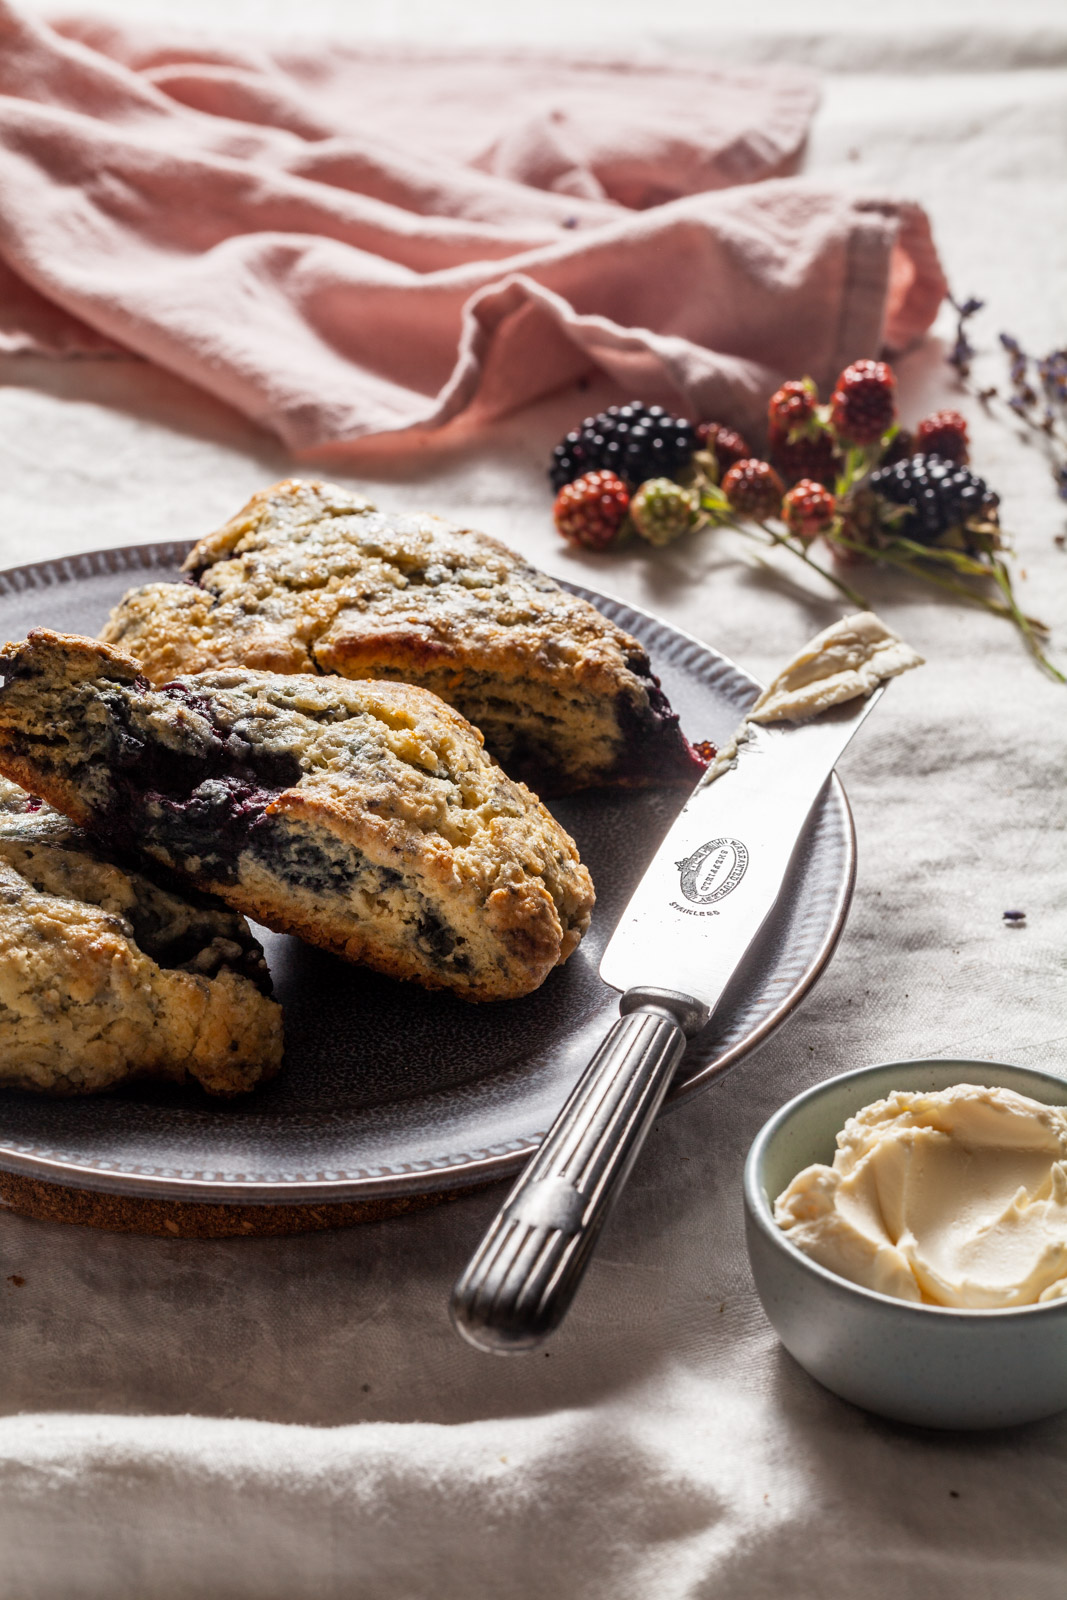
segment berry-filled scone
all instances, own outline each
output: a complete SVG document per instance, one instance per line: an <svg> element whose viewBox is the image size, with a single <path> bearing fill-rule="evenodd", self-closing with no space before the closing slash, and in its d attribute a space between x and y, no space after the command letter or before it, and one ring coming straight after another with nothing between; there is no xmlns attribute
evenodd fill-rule
<svg viewBox="0 0 1067 1600"><path fill-rule="evenodd" d="M84 831L15 785L0 778L0 1085L66 1096L99 1092L138 1077L199 1084L211 1094L228 1096L247 1091L276 1072L282 1059L282 1013L270 996L270 978L261 951L243 918L216 900L163 887L150 873L110 859Z"/></svg>
<svg viewBox="0 0 1067 1600"><path fill-rule="evenodd" d="M151 686L132 657L96 641L39 630L0 651L0 771L41 795L113 848L136 851L258 921L383 972L479 1000L519 996L536 988L576 947L589 922L594 890L573 842L533 793L506 776L484 751L478 731L431 693L408 685L229 668Z"/></svg>
<svg viewBox="0 0 1067 1600"><path fill-rule="evenodd" d="M410 682L433 691L481 729L489 749L510 773L547 795L594 786L694 785L705 766L683 735L640 643L491 537L431 517L382 513L365 499L329 484L290 480L256 495L232 521L197 545L185 564L192 578L185 584L152 584L130 591L117 606L100 637L136 655L151 681L233 665L286 673L315 673Z"/></svg>

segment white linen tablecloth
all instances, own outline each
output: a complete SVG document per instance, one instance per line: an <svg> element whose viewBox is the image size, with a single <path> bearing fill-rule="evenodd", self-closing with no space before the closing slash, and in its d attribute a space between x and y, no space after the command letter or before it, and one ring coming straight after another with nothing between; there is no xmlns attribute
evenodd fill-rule
<svg viewBox="0 0 1067 1600"><path fill-rule="evenodd" d="M756 1301L742 1242L740 1175L746 1147L768 1113L800 1088L861 1063L923 1054L1008 1060L1067 1074L1067 858L1063 830L1067 691L1043 678L1006 624L893 579L862 574L876 608L929 658L894 688L842 770L859 829L860 875L847 932L816 993L768 1045L655 1129L566 1325L541 1354L501 1362L463 1347L447 1324L448 1289L499 1200L499 1189L421 1215L335 1233L276 1240L160 1241L0 1217L0 1590L2 1600L657 1600L927 1600L1061 1600L1067 1556L1067 1417L993 1435L939 1435L880 1422L823 1392L782 1352ZM919 5L769 7L729 49L738 58L809 60L828 72L806 168L926 204L956 293L983 295L981 380L1000 381L999 328L1042 350L1067 339L1067 25L1056 6ZM131 360L54 364L15 358L0 365L0 560L5 565L83 549L204 533L292 464L276 444L218 404ZM605 396L573 393L498 427L487 446L362 475L383 502L465 516L552 570L654 609L764 676L838 610L783 565L754 566L741 539L724 532L661 553L595 560L566 552L554 536L542 463L557 434ZM580 41L600 28L619 44L721 52L738 14L676 1L656 7L544 4L529 18L468 0L452 21L428 5L368 7L362 21L332 0L232 10L257 26L401 32L405 19L442 37ZM1053 543L1065 520L1041 454L969 401L976 465L1002 493L1004 521L1017 532L1025 603L1067 633L1067 554ZM935 340L900 364L905 420L957 399ZM122 15L162 14L163 0L115 0ZM1019 907L1027 926L1010 930L1001 913ZM219 8L188 4L199 23Z"/></svg>

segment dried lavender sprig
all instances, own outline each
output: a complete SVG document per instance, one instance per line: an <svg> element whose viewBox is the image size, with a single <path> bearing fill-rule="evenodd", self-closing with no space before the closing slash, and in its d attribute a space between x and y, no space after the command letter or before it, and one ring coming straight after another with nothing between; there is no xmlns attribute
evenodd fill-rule
<svg viewBox="0 0 1067 1600"><path fill-rule="evenodd" d="M1041 434L1047 442L1047 448L1053 452L1050 465L1059 498L1067 501L1067 460L1055 452L1067 450L1067 439L1057 428L1056 406L1067 416L1067 352L1055 351L1035 362L1036 367L1046 399L1046 404L1039 419L1033 413L1040 397L1029 380L1030 358L1022 350L1018 340L1002 332L999 340L1010 357L1010 370L1014 389L1007 402L1016 416L1031 430Z"/></svg>
<svg viewBox="0 0 1067 1600"><path fill-rule="evenodd" d="M1032 414L1041 397L1030 381L1030 358L1014 335L1003 331L999 335L999 342L1007 354L1013 390L1004 402L1016 418L1033 432L1041 434L1052 454L1050 465L1059 499L1067 501L1067 461L1056 452L1067 451L1067 437L1059 431L1057 423L1067 418L1067 350L1055 350L1034 363L1046 403L1040 418ZM973 297L961 303L951 296L950 301L957 312L957 341L946 360L956 369L964 388L970 375L970 364L977 352L966 337L965 324L984 304ZM987 410L1001 398L995 385L972 391ZM1064 414L1057 418L1057 408Z"/></svg>
<svg viewBox="0 0 1067 1600"><path fill-rule="evenodd" d="M957 314L956 338L952 349L947 358L949 364L956 368L961 378L969 377L971 363L977 353L976 349L969 341L966 325L972 317L984 308L984 302L972 297L961 303L949 294L949 299Z"/></svg>
<svg viewBox="0 0 1067 1600"><path fill-rule="evenodd" d="M1030 358L1022 349L1017 338L1002 331L998 339L1009 356L1009 369L1013 390L1007 402L1015 412L1031 422L1028 413L1038 400L1037 393L1029 381Z"/></svg>
<svg viewBox="0 0 1067 1600"><path fill-rule="evenodd" d="M1055 350L1039 360L1037 364L1038 373L1044 390L1050 401L1067 408L1067 350Z"/></svg>

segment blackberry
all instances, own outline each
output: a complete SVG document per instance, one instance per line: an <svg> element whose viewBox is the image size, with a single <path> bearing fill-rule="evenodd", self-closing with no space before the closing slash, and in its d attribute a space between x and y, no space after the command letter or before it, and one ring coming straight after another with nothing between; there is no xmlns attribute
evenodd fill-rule
<svg viewBox="0 0 1067 1600"><path fill-rule="evenodd" d="M919 453L915 437L909 429L899 427L882 455L880 466L889 466L916 454ZM925 451L921 453L937 453Z"/></svg>
<svg viewBox="0 0 1067 1600"><path fill-rule="evenodd" d="M965 467L934 456L916 455L873 472L868 482L871 490L893 505L907 507L911 513L901 531L919 543L932 543L951 528L965 525L969 519L992 513L1000 501L984 481Z"/></svg>
<svg viewBox="0 0 1067 1600"><path fill-rule="evenodd" d="M579 428L568 433L554 449L548 476L556 491L590 471L603 470L614 472L632 491L649 478L675 477L688 467L698 442L693 424L686 419L672 417L661 405L646 406L634 400L585 419Z"/></svg>

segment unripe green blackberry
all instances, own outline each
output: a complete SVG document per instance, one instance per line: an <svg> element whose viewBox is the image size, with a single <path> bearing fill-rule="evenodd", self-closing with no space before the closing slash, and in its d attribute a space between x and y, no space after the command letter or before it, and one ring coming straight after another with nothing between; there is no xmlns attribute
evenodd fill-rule
<svg viewBox="0 0 1067 1600"><path fill-rule="evenodd" d="M699 517L699 503L697 495L668 478L655 478L647 481L640 486L630 503L630 517L639 534L652 545L665 546L693 529Z"/></svg>

